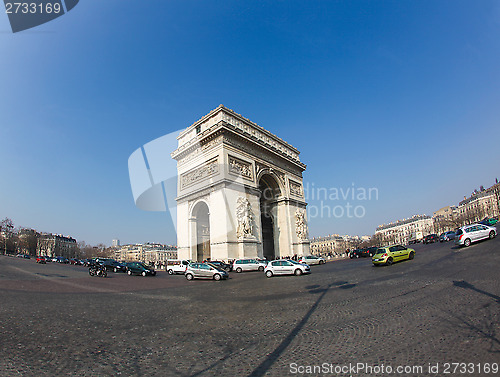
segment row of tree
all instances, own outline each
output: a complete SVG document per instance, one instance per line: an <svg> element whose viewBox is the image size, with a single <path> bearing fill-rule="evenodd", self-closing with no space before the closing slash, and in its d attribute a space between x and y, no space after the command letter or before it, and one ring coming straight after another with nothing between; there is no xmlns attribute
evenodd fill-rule
<svg viewBox="0 0 500 377"><path fill-rule="evenodd" d="M6 217L0 221L0 248L1 246L0 253L5 254L26 254L32 256L36 256L39 242L40 234L34 230L21 227L16 228L12 219ZM113 250L107 247L103 244L94 245L86 244L84 240L76 243L72 257L79 259L102 257L108 257L112 256Z"/></svg>

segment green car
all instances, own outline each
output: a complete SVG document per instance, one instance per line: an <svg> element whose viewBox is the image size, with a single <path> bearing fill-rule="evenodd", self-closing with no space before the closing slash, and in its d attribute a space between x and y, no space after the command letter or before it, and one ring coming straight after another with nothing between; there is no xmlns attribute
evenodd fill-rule
<svg viewBox="0 0 500 377"><path fill-rule="evenodd" d="M481 224L491 226L493 226L497 224L498 222L498 220L494 218L490 218L489 219L485 219L479 223Z"/></svg>
<svg viewBox="0 0 500 377"><path fill-rule="evenodd" d="M131 263L126 263L126 267L127 273L129 276L134 275L140 275L145 276L149 275L154 276L156 275L156 272L153 267L148 266L145 264L141 262L129 262Z"/></svg>
<svg viewBox="0 0 500 377"><path fill-rule="evenodd" d="M415 255L415 249L407 248L401 245L393 245L390 246L378 248L372 258L372 262L375 266L382 265L390 265L396 262L403 260L409 259L413 259Z"/></svg>

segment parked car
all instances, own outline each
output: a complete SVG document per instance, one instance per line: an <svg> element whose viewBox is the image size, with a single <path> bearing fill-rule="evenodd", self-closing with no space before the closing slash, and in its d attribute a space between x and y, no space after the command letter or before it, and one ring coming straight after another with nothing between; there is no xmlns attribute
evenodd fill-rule
<svg viewBox="0 0 500 377"><path fill-rule="evenodd" d="M46 260L44 256L37 256L36 261L36 263L46 264Z"/></svg>
<svg viewBox="0 0 500 377"><path fill-rule="evenodd" d="M320 265L326 263L326 260L322 257L320 257L312 255L308 255L306 256L302 256L299 260L298 262L310 265L316 265L316 264Z"/></svg>
<svg viewBox="0 0 500 377"><path fill-rule="evenodd" d="M264 271L265 267L255 259L250 259L244 258L246 259L236 259L233 263L233 270L239 273L245 271Z"/></svg>
<svg viewBox="0 0 500 377"><path fill-rule="evenodd" d="M147 265L141 262L128 262L130 263L126 263L127 273L129 276L134 275L140 275L144 276L144 277L148 275L155 276L156 272L153 267Z"/></svg>
<svg viewBox="0 0 500 377"><path fill-rule="evenodd" d="M351 253L350 251L349 256L351 259L356 258L360 258L361 254L361 250L359 249L353 249L355 250L351 250Z"/></svg>
<svg viewBox="0 0 500 377"><path fill-rule="evenodd" d="M69 264L69 260L67 258L63 257L56 257L55 260L56 258L55 262L63 264Z"/></svg>
<svg viewBox="0 0 500 377"><path fill-rule="evenodd" d="M449 241L455 239L455 232L451 231L447 231L449 232L445 232L440 235L439 240L441 242Z"/></svg>
<svg viewBox="0 0 500 377"><path fill-rule="evenodd" d="M426 244L437 242L439 241L439 236L436 234L428 234L430 235L425 236L423 240L423 243Z"/></svg>
<svg viewBox="0 0 500 377"><path fill-rule="evenodd" d="M95 264L95 259L91 258L87 258L82 261L84 266L87 267L89 267Z"/></svg>
<svg viewBox="0 0 500 377"><path fill-rule="evenodd" d="M167 265L166 270L170 275L177 274L184 274L190 262L186 260L167 260Z"/></svg>
<svg viewBox="0 0 500 377"><path fill-rule="evenodd" d="M368 248L363 248L365 249L356 249L352 251L351 251L350 255L349 255L351 259L354 258L366 257L370 257L371 256L370 252Z"/></svg>
<svg viewBox="0 0 500 377"><path fill-rule="evenodd" d="M269 278L275 275L295 275L297 276L310 273L310 269L309 265L297 262L290 260L283 259L279 260L276 260L269 262L264 271L265 275Z"/></svg>
<svg viewBox="0 0 500 377"><path fill-rule="evenodd" d="M497 231L495 227L482 224L472 224L459 228L456 232L455 243L456 245L468 247L471 243L479 241L485 239L491 239L497 236Z"/></svg>
<svg viewBox="0 0 500 377"><path fill-rule="evenodd" d="M401 245L391 245L393 246L382 247L377 249L376 254L372 258L372 262L375 266L382 265L391 265L395 262L408 259L411 260L415 257L415 249L407 248Z"/></svg>
<svg viewBox="0 0 500 377"><path fill-rule="evenodd" d="M259 263L265 268L269 262L267 259L256 259L258 263Z"/></svg>
<svg viewBox="0 0 500 377"><path fill-rule="evenodd" d="M30 256L27 254L17 254L17 257L21 258L30 259Z"/></svg>
<svg viewBox="0 0 500 377"><path fill-rule="evenodd" d="M487 218L478 223L489 226L493 226L497 224L498 220L495 218Z"/></svg>
<svg viewBox="0 0 500 377"><path fill-rule="evenodd" d="M189 264L186 269L185 276L187 280L200 279L212 279L217 281L223 279L227 279L229 275L225 270L221 269L215 265L210 263L195 262Z"/></svg>

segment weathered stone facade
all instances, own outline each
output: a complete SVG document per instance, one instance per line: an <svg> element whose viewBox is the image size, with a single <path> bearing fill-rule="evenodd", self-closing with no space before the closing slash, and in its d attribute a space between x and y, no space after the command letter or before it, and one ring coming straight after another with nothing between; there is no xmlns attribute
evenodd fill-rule
<svg viewBox="0 0 500 377"><path fill-rule="evenodd" d="M42 234L38 237L37 250L37 255L43 255L52 257L59 256L68 258L72 258L76 257L77 249L77 244L76 239L72 238L73 237L51 234Z"/></svg>
<svg viewBox="0 0 500 377"><path fill-rule="evenodd" d="M273 258L309 254L309 242L307 235L306 205L302 183L302 173L306 167L300 160L298 150L268 131L231 110L221 105L178 135L178 147L171 155L177 162L178 175L177 218L178 258L195 260L208 259L226 260L246 257L261 257Z"/></svg>

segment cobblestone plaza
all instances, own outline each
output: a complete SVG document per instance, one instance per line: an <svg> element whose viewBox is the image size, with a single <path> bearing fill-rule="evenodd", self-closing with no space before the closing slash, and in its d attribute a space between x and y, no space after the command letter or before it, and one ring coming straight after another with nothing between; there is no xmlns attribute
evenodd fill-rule
<svg viewBox="0 0 500 377"><path fill-rule="evenodd" d="M0 376L117 376L257 376L318 375L304 368L324 365L332 371L350 364L362 363L367 367L423 367L415 373L389 374L378 369L354 373L327 373L322 375L399 376L442 376L447 363L475 363L476 373L448 375L486 376L494 373L478 373L477 368L498 361L500 343L498 338L500 290L498 275L500 239L496 238L464 249L456 249L449 243L416 246L416 259L384 267L373 268L369 259L345 260L312 267L311 275L267 278L261 273L231 274L228 281L205 281L187 282L183 276L170 276L161 271L156 277L130 277L124 274L110 274L107 279L90 278L83 267L63 265L37 265L34 261L0 256L1 323ZM429 372L428 367L439 365L439 373Z"/></svg>

